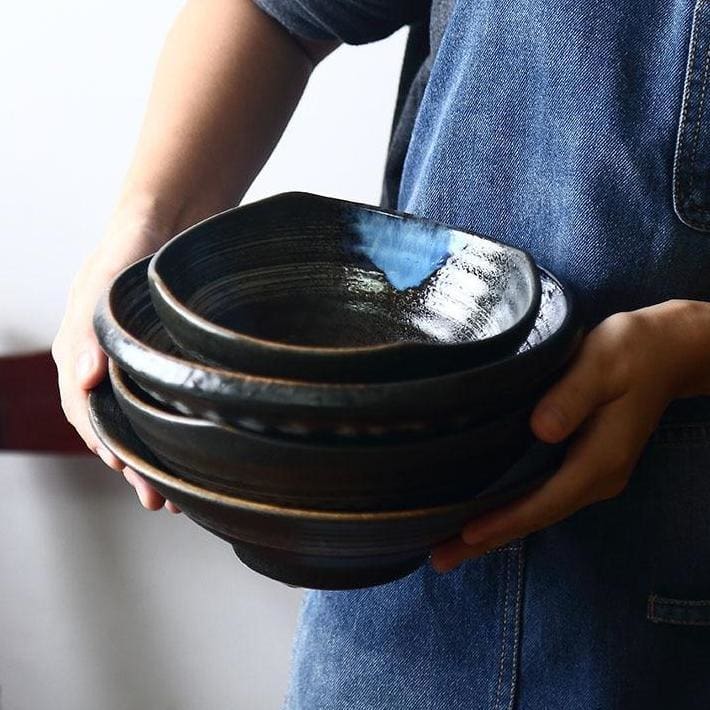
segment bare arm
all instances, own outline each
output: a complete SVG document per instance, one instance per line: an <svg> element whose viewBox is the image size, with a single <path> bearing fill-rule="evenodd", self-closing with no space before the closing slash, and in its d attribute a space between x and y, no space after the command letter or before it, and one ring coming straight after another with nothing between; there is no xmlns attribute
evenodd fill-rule
<svg viewBox="0 0 710 710"><path fill-rule="evenodd" d="M134 158L104 238L83 266L72 285L65 315L51 350L57 364L63 411L91 449L116 471L123 469L121 462L101 448L87 421L87 393L105 374L106 360L94 337L91 321L96 301L113 276L127 264L153 251L180 229L208 215L237 204L265 162L282 133L302 93L314 64L334 48L336 44L298 41L248 0L188 0L170 31L158 65L146 114ZM128 469L123 473L136 489L143 504L152 509L162 507L163 499Z"/></svg>
<svg viewBox="0 0 710 710"><path fill-rule="evenodd" d="M132 166L127 177L120 205L130 208L138 206L171 228L184 225L238 202L261 168L280 137L303 91L315 61L334 47L324 44L298 42L249 0L192 0L182 10L169 34L158 65L143 127Z"/></svg>

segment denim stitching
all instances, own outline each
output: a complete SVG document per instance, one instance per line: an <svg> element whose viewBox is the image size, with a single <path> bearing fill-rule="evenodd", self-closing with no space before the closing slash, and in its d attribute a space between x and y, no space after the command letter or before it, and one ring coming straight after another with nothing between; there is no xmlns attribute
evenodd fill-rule
<svg viewBox="0 0 710 710"><path fill-rule="evenodd" d="M669 617L658 613L657 602L671 606L691 608L702 607L710 607L710 600L694 600L672 599L652 594L648 597L647 610L647 619L654 623L662 623L672 625L697 626L710 626L710 618L706 620L691 620L673 619Z"/></svg>
<svg viewBox="0 0 710 710"><path fill-rule="evenodd" d="M687 153L686 146L686 136L692 96L694 92L691 86L696 78L695 64L700 34L700 16L706 5L706 0L699 0L694 12L690 51L686 72L683 94L683 102L673 167L673 199L676 212L683 222L689 226L704 230L710 225L710 218L705 219L697 215L710 214L710 208L706 208L701 205L690 207L688 203L695 181L694 171L702 125L702 118L704 114L708 75L710 71L710 47L706 48L701 80L700 96L698 100L698 113L695 123L689 163L686 167L681 167L681 156ZM694 213L691 217L689 210Z"/></svg>
<svg viewBox="0 0 710 710"><path fill-rule="evenodd" d="M509 593L511 569L510 560L510 547L506 547L506 579L504 595L505 599L504 613L502 624L502 630L501 651L499 661L499 668L498 679L495 698L495 702L493 710L499 710L500 706L502 684L504 672L505 654L507 647L507 626L509 599Z"/></svg>
<svg viewBox="0 0 710 710"><path fill-rule="evenodd" d="M704 446L710 443L710 423L701 423L703 422L678 425L671 424L659 427L651 436L650 443L659 445L672 446L676 445L687 446Z"/></svg>
<svg viewBox="0 0 710 710"><path fill-rule="evenodd" d="M297 613L296 631L293 638L290 651L289 664L289 668L293 669L296 663L297 657L300 652L300 647L301 635L303 632L303 627L305 608L310 601L312 590L305 590L300 601ZM289 679L288 686L281 706L281 710L289 710L292 706L295 691L294 684L294 679L292 675Z"/></svg>
<svg viewBox="0 0 710 710"><path fill-rule="evenodd" d="M523 586L524 541L522 539L515 547L518 556L517 573L517 589L515 602L514 631L511 672L510 697L507 710L513 710L517 688L518 656L521 631L521 606Z"/></svg>
<svg viewBox="0 0 710 710"><path fill-rule="evenodd" d="M656 594L652 595L654 602L659 601L664 604L679 606L697 607L710 606L710 600L698 600L676 599L661 597Z"/></svg>
<svg viewBox="0 0 710 710"><path fill-rule="evenodd" d="M694 169L697 156L697 152L701 130L703 113L704 113L708 74L710 67L710 48L706 48L701 81L701 89L698 101L698 111L694 133L693 143L689 166L690 178L688 186L688 197L692 192L695 180Z"/></svg>
<svg viewBox="0 0 710 710"><path fill-rule="evenodd" d="M681 173L680 157L684 151L685 143L685 131L689 112L690 98L690 87L693 67L695 62L695 56L697 48L697 42L698 26L695 20L696 14L694 13L692 33L690 41L690 52L686 68L686 73L683 91L683 95L680 122L677 139L674 163L674 196L679 204L682 199L682 192L680 188ZM698 6L698 15L699 13L700 3Z"/></svg>

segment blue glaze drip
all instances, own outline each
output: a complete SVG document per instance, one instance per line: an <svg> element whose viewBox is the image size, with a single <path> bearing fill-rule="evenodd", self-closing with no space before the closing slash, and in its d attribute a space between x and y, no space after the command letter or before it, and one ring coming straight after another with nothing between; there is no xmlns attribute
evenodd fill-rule
<svg viewBox="0 0 710 710"><path fill-rule="evenodd" d="M360 241L354 247L355 251L364 255L383 273L394 288L400 291L421 285L426 279L442 267L454 252L463 246L461 235L446 228L411 222L395 217L375 212L360 212L354 215L353 226Z"/></svg>

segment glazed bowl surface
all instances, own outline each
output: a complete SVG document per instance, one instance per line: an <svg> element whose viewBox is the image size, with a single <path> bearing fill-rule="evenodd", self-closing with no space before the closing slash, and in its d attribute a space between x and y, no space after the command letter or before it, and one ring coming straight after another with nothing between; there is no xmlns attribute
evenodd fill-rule
<svg viewBox="0 0 710 710"><path fill-rule="evenodd" d="M197 359L255 375L323 382L381 382L444 374L492 361L510 353L523 341L533 325L541 298L537 266L527 253L484 237L410 215L306 193L287 193L226 211L189 228L171 240L154 255L148 274L155 308L167 329L181 347Z"/></svg>
<svg viewBox="0 0 710 710"><path fill-rule="evenodd" d="M98 304L93 324L104 351L151 396L183 413L261 433L278 433L291 436L345 439L356 437L416 437L448 431L494 419L507 412L520 409L539 396L560 373L580 342L582 329L569 291L548 272L541 270L542 294L538 315L530 334L514 354L485 365L436 377L376 383L326 383L257 376L205 364L183 354L168 335L153 306L147 282L148 256L120 273Z"/></svg>
<svg viewBox="0 0 710 710"><path fill-rule="evenodd" d="M109 383L106 379L89 396L89 417L97 436L108 449L145 479L167 499L173 501L193 521L231 544L240 558L253 569L272 578L292 585L328 589L348 589L384 583L406 575L423 563L432 547L456 534L467 521L526 492L546 478L558 464L563 452L560 447L536 445L490 487L470 499L453 504L405 510L369 512L344 512L285 507L249 500L196 485L169 471L159 463L136 435L117 403Z"/></svg>
<svg viewBox="0 0 710 710"><path fill-rule="evenodd" d="M165 467L188 481L236 496L284 506L339 510L373 510L402 509L442 504L473 496L507 470L534 442L528 423L530 406L476 426L445 434L392 442L385 440L349 440L345 442L317 442L276 434L266 434L186 416L171 410L152 399L111 361L109 374L116 400L137 435Z"/></svg>

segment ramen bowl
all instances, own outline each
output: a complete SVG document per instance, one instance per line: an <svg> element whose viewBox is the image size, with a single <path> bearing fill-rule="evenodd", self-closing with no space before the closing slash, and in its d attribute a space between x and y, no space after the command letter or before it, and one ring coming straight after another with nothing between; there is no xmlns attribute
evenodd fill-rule
<svg viewBox="0 0 710 710"><path fill-rule="evenodd" d="M135 433L164 466L188 481L240 497L285 506L340 510L371 510L402 509L441 504L473 496L498 477L532 445L533 438L528 425L529 406L480 425L444 434L401 441L376 441L318 442L275 434L259 433L183 415L153 400L112 362L109 371L115 398Z"/></svg>
<svg viewBox="0 0 710 710"><path fill-rule="evenodd" d="M381 382L439 375L492 361L512 352L526 337L535 321L540 299L538 268L528 253L484 237L410 215L306 193L287 193L223 212L184 231L159 250L151 261L148 274L154 305L167 330L183 350L199 360L255 375L322 382Z"/></svg>
<svg viewBox="0 0 710 710"><path fill-rule="evenodd" d="M238 556L251 568L274 579L293 585L329 589L347 589L384 583L406 575L422 564L433 546L453 536L471 519L521 495L545 479L559 462L561 448L537 445L485 490L470 498L449 505L420 507L415 509L370 512L334 511L288 507L260 502L228 494L188 481L161 465L132 429L117 403L109 382L105 381L89 395L89 417L97 436L110 451L139 474L164 497L174 502L190 519L232 545Z"/></svg>

